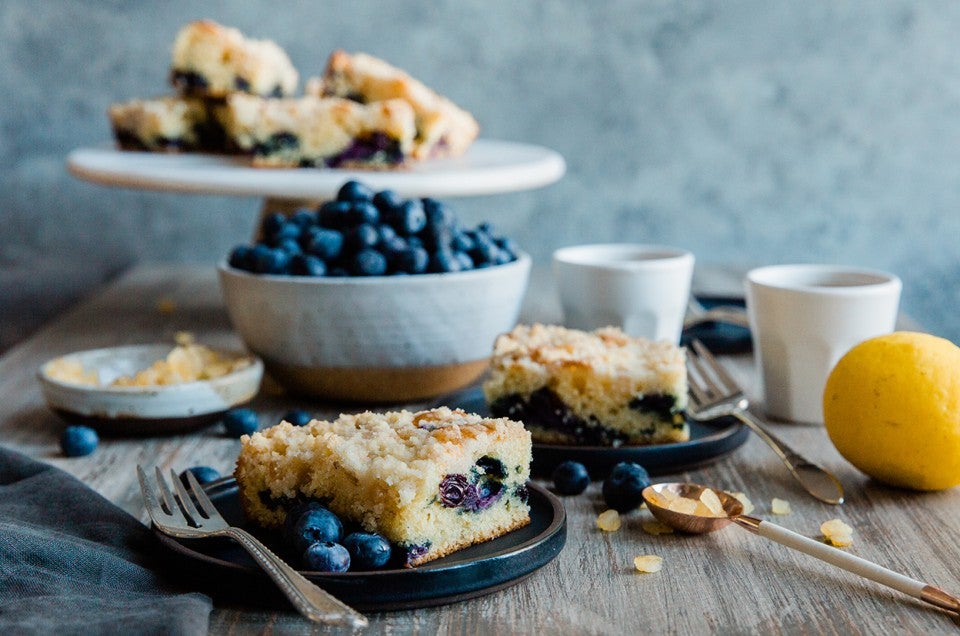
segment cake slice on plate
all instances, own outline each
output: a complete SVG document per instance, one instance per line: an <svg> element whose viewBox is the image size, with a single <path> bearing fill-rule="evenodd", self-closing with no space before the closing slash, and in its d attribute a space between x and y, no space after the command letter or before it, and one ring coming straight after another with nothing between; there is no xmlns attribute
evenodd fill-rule
<svg viewBox="0 0 960 636"><path fill-rule="evenodd" d="M422 564L473 544L489 540L530 523L527 487L531 457L531 437L521 424L507 419L493 419L443 407L414 413L407 411L342 415L334 421L314 421L300 428L286 422L243 438L235 473L242 507L249 518L267 529L281 525L292 506L308 500L318 500L343 519L361 524L366 531L379 533L405 551L407 566Z"/></svg>
<svg viewBox="0 0 960 636"><path fill-rule="evenodd" d="M598 446L636 445L680 442L689 440L689 427L683 413L687 400L687 380L684 351L676 345L666 341L656 342L628 336L619 329L610 327L587 332L557 326L536 324L531 326L521 325L498 338L494 346L491 373L482 388L492 415L522 420L538 443Z"/></svg>

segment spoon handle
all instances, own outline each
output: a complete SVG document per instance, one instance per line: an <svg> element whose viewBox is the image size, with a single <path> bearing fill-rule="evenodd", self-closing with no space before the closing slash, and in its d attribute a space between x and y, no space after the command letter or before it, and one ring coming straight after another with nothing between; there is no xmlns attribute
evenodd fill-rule
<svg viewBox="0 0 960 636"><path fill-rule="evenodd" d="M803 536L773 523L744 515L731 519L738 525L756 534L819 559L853 573L952 612L960 614L960 599L934 586L898 573L872 562L845 552L839 549Z"/></svg>

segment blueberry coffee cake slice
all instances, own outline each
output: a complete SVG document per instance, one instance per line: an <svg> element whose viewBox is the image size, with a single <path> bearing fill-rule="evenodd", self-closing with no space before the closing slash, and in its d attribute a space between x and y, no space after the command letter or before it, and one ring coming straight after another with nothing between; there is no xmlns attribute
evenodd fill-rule
<svg viewBox="0 0 960 636"><path fill-rule="evenodd" d="M522 421L539 443L608 446L656 444L689 440L689 428L683 414L687 399L687 381L684 351L667 341L656 342L628 336L619 329L610 327L587 332L557 326L536 324L531 326L521 325L501 336L495 342L490 375L483 385L485 398L493 415Z"/></svg>
<svg viewBox="0 0 960 636"><path fill-rule="evenodd" d="M308 80L305 90L307 94L342 97L363 103L370 103L393 99L402 99L412 106L416 115L416 138L413 150L414 157L418 159L460 156L478 136L479 126L472 115L405 72L376 57L362 53L351 54L338 49L329 58L323 77Z"/></svg>
<svg viewBox="0 0 960 636"><path fill-rule="evenodd" d="M218 107L218 115L232 144L241 151L252 155L253 165L269 167L297 167L390 168L402 165L409 156L414 137L414 115L409 105L398 99L365 105L339 98L321 98L310 96L299 98L267 99L241 94L234 94L227 97L223 106Z"/></svg>
<svg viewBox="0 0 960 636"><path fill-rule="evenodd" d="M473 544L492 539L530 522L527 494L532 439L522 424L505 418L493 419L443 407L414 413L407 411L342 415L333 422L315 420L301 428L285 422L243 438L235 472L241 505L249 519L266 528L279 527L292 507L307 501L320 501L341 518L361 525L367 531L381 534L404 551L407 567L422 564Z"/></svg>
<svg viewBox="0 0 960 636"><path fill-rule="evenodd" d="M257 95L278 97L292 95L296 90L299 76L284 50L273 41L248 39L237 29L223 26L210 20L199 20L185 25L176 36L173 46L170 80L174 87L183 94L216 98L220 98L237 91Z"/></svg>
<svg viewBox="0 0 960 636"><path fill-rule="evenodd" d="M113 135L119 148L125 150L160 151L170 152L203 150L220 151L223 145L223 130L210 114L207 103L199 98L168 96L152 99L137 99L113 104L107 109Z"/></svg>

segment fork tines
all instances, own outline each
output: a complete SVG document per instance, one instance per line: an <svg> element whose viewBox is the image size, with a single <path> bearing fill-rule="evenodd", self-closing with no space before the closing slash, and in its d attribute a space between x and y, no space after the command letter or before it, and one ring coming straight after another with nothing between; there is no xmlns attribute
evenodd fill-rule
<svg viewBox="0 0 960 636"><path fill-rule="evenodd" d="M149 483L146 471L138 464L137 469L141 487L148 513L156 525L162 525L165 518L168 522L171 517L182 516L191 527L201 528L205 521L218 518L219 514L199 483L190 471L186 471L185 478L189 484L185 485L172 469L170 475L173 486L173 492L159 467L155 467L156 491Z"/></svg>
<svg viewBox="0 0 960 636"><path fill-rule="evenodd" d="M740 386L736 381L715 358L701 341L695 339L690 343L695 355L688 355L689 388L695 399L701 406L717 400L722 399L741 392Z"/></svg>

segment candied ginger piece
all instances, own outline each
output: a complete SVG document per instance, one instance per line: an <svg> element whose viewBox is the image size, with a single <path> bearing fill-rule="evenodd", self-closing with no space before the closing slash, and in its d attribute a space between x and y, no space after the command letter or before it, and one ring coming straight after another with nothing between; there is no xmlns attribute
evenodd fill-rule
<svg viewBox="0 0 960 636"><path fill-rule="evenodd" d="M774 497L771 503L771 512L776 515L789 515L792 511L789 502L785 500Z"/></svg>
<svg viewBox="0 0 960 636"><path fill-rule="evenodd" d="M634 558L634 564L637 571L643 573L654 573L658 572L662 569L663 561L662 557L654 555L641 555Z"/></svg>
<svg viewBox="0 0 960 636"><path fill-rule="evenodd" d="M828 543L837 547L847 547L853 544L852 534L854 530L840 519L831 519L821 524L820 528L821 532Z"/></svg>
<svg viewBox="0 0 960 636"><path fill-rule="evenodd" d="M755 507L751 500L742 492L728 492L728 494L738 500L742 504L743 508L743 514L749 514L755 510Z"/></svg>
<svg viewBox="0 0 960 636"><path fill-rule="evenodd" d="M700 496L700 501L708 510L710 516L717 517L722 517L726 516L723 506L716 492L710 489L705 489Z"/></svg>
<svg viewBox="0 0 960 636"><path fill-rule="evenodd" d="M678 497L670 501L667 506L668 510L684 514L697 515L699 501L682 497Z"/></svg>
<svg viewBox="0 0 960 636"><path fill-rule="evenodd" d="M666 525L658 520L649 520L643 522L641 525L642 530L646 533L655 536L663 534L671 534L675 531L671 527Z"/></svg>
<svg viewBox="0 0 960 636"><path fill-rule="evenodd" d="M614 532L620 529L621 525L621 520L618 511L613 509L609 509L599 514L597 518L596 523L599 529L606 532Z"/></svg>

